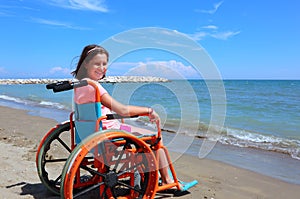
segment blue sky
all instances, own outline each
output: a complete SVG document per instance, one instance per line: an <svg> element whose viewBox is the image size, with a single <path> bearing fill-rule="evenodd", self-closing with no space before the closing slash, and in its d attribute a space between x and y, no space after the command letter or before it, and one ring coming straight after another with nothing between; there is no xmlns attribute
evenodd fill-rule
<svg viewBox="0 0 300 199"><path fill-rule="evenodd" d="M300 79L300 0L254 0L250 1L236 0L195 0L185 1L163 0L12 0L0 0L0 23L1 27L0 36L1 43L0 78L42 78L71 77L70 72L76 63L76 59L72 62L73 58L79 55L84 46L91 43L99 44L117 34L134 29L148 27L155 27L167 29L182 33L202 46L215 64L222 78L227 79ZM200 74L193 74L193 65L180 57L169 53L150 49L139 52L133 52L115 61L111 66L108 75L122 75L138 66L154 66L158 71L161 64L177 68L177 72L181 72L187 78L198 78Z"/></svg>

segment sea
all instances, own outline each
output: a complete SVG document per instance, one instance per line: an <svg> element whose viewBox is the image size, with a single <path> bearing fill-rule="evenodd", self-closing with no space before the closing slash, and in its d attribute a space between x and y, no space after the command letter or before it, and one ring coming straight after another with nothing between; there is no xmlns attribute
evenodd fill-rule
<svg viewBox="0 0 300 199"><path fill-rule="evenodd" d="M291 183L300 184L300 80L173 80L169 82L137 83L102 83L103 87L116 99L122 103L127 104L152 107L157 111L161 118L161 125L163 132L163 139L170 151L192 155L196 158L206 158L219 161L266 175ZM0 85L0 105L15 108L28 110L30 114L55 119L58 123L67 120L72 108L72 90L54 93L46 88L46 84L19 84L15 85ZM151 129L156 127L143 117L130 119L128 123Z"/></svg>

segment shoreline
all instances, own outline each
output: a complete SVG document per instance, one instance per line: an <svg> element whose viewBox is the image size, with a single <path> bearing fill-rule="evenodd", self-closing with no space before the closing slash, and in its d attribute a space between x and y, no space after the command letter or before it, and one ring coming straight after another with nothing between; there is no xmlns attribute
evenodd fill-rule
<svg viewBox="0 0 300 199"><path fill-rule="evenodd" d="M28 111L16 109L0 106L1 115L0 124L0 146L2 163L1 164L1 178L0 189L3 197L8 199L17 198L58 198L51 195L39 181L35 165L35 153L40 140L57 122L54 120L28 114ZM236 199L249 198L287 198L285 197L297 198L300 194L300 185L292 184L270 177L213 160L207 158L203 159L184 154L174 162L176 172L180 179L185 180L198 180L199 184L189 190L189 194L179 197L182 198L230 198ZM163 194L163 198L170 198L170 195ZM170 152L172 156L177 156L176 152ZM161 194L156 195L161 197Z"/></svg>

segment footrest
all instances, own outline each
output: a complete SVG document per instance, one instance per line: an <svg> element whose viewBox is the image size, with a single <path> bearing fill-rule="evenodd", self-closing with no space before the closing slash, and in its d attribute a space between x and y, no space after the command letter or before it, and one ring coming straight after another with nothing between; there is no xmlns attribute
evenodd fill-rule
<svg viewBox="0 0 300 199"><path fill-rule="evenodd" d="M194 180L190 182L185 182L181 180L178 179L178 183L179 182L181 186L180 185L180 190L177 190L182 192L186 191L197 184L198 184L198 181L196 180ZM174 179L171 171L170 170L169 168L168 172L169 176L173 179Z"/></svg>
<svg viewBox="0 0 300 199"><path fill-rule="evenodd" d="M196 180L194 180L190 182L186 182L179 180L177 181L181 184L181 188L180 191L186 191L197 184L198 184L198 181Z"/></svg>

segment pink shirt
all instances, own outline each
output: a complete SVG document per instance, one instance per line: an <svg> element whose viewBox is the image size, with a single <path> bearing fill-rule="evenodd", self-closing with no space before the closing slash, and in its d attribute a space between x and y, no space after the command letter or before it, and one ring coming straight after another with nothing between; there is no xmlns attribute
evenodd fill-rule
<svg viewBox="0 0 300 199"><path fill-rule="evenodd" d="M74 90L74 102L78 104L92 103L95 102L95 91L93 86L89 85L87 86L76 88ZM120 122L117 120L104 120L102 121L103 129L120 129ZM101 107L101 111L102 115L110 114L112 113L111 110L103 105ZM100 83L97 83L99 91L100 91L100 100L103 95L108 93L101 85Z"/></svg>

